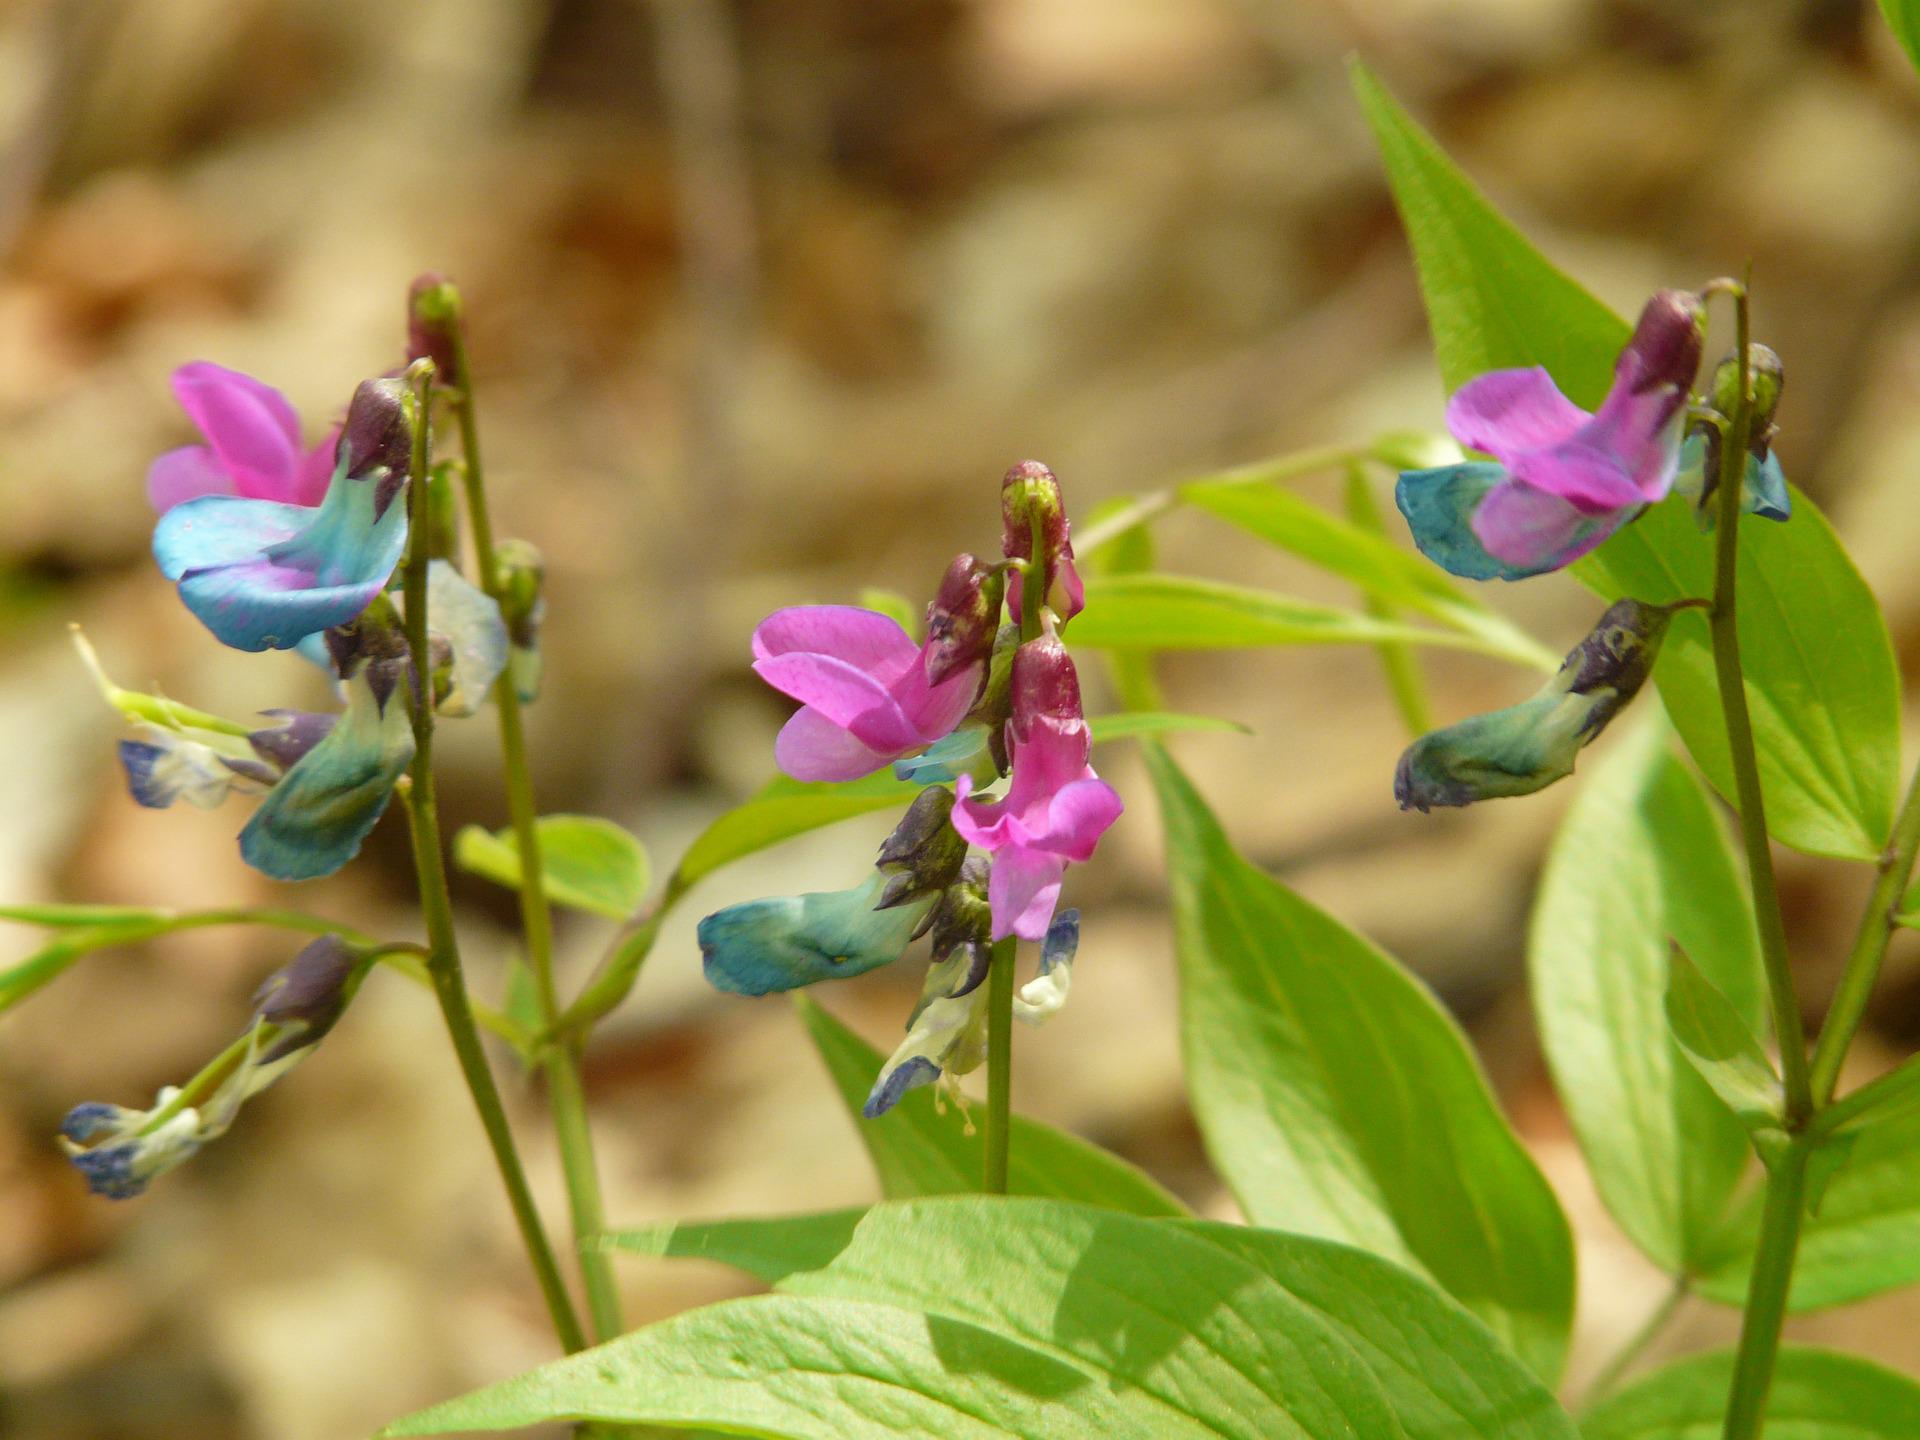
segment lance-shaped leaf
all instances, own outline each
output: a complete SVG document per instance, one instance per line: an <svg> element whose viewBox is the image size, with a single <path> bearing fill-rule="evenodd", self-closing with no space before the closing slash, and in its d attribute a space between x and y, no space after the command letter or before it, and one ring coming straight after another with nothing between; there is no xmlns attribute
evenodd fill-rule
<svg viewBox="0 0 1920 1440"><path fill-rule="evenodd" d="M1790 523L1743 526L1738 578L1740 640L1770 829L1780 842L1816 855L1877 858L1890 829L1899 778L1899 677L1885 623L1870 591L1815 505L1795 491ZM1538 252L1487 200L1365 69L1355 64L1354 84L1375 134L1416 259L1443 381L1449 391L1490 370L1542 365L1571 401L1591 409L1606 392L1614 358L1628 337L1628 326ZM1586 585L1607 597L1666 603L1712 593L1713 550L1682 499L1656 505L1572 569ZM1655 674L1667 710L1696 761L1723 796L1735 791L1706 623L1698 613L1677 617Z"/></svg>
<svg viewBox="0 0 1920 1440"><path fill-rule="evenodd" d="M1835 1352L1788 1346L1780 1351L1765 1413L1768 1440L1909 1440L1920 1423L1920 1384L1867 1361ZM1581 1431L1586 1440L1713 1440L1720 1435L1734 1366L1734 1352L1724 1351L1689 1358L1659 1371L1599 1405L1584 1418Z"/></svg>
<svg viewBox="0 0 1920 1440"><path fill-rule="evenodd" d="M885 772L850 782L799 782L783 776L773 779L749 800L715 819L687 850L675 872L681 889L727 864L785 840L835 822L910 802L923 787L895 779L890 773Z"/></svg>
<svg viewBox="0 0 1920 1440"><path fill-rule="evenodd" d="M1756 1134L1780 1129L1784 1100L1781 1081L1756 1037L1732 1003L1678 947L1672 957L1667 1011L1673 1034L1686 1058L1746 1127Z"/></svg>
<svg viewBox="0 0 1920 1440"><path fill-rule="evenodd" d="M1571 1234L1552 1191L1504 1120L1465 1039L1425 987L1387 956L1241 859L1188 781L1157 746L1145 750L1165 817L1181 979L1183 1044L1193 1104L1210 1154L1249 1217L1259 1224L1345 1241L1428 1274L1483 1320L1543 1378L1557 1377L1570 1325L1573 1287Z"/></svg>
<svg viewBox="0 0 1920 1440"><path fill-rule="evenodd" d="M941 1106L930 1087L910 1091L883 1117L868 1121L861 1113L885 1058L807 996L797 996L795 1004L871 1156L884 1193L891 1198L978 1191L984 1174L984 1131L952 1105ZM1009 1150L1009 1190L1015 1194L1057 1197L1142 1215L1184 1216L1188 1209L1141 1170L1116 1155L1045 1124L1014 1115Z"/></svg>
<svg viewBox="0 0 1920 1440"><path fill-rule="evenodd" d="M1920 0L1880 0L1880 8L1887 23L1916 69L1920 69Z"/></svg>
<svg viewBox="0 0 1920 1440"><path fill-rule="evenodd" d="M628 919L645 897L651 880L647 854L639 842L619 825L599 817L574 815L541 816L536 823L546 894L551 902L617 920ZM457 833L454 848L455 861L464 869L514 890L521 884L522 872L517 836L510 827L493 834L474 824Z"/></svg>

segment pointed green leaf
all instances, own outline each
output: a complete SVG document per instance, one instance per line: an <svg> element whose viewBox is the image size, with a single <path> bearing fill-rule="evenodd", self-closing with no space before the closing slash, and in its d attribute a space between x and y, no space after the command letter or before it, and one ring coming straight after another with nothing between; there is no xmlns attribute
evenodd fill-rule
<svg viewBox="0 0 1920 1440"><path fill-rule="evenodd" d="M1740 639L1770 827L1781 843L1815 854L1866 859L1877 857L1890 830L1897 786L1899 677L1885 623L1870 592L1817 508L1796 490L1790 522L1743 524L1739 572ZM1629 327L1534 248L1415 124L1364 66L1354 66L1355 87L1375 133L1416 260L1442 375L1449 391L1487 370L1541 365L1576 403L1593 408L1604 394ZM1571 572L1609 601L1628 595L1658 604L1712 593L1712 539L1700 533L1683 500L1654 506ZM1723 796L1734 792L1705 619L1691 611L1675 619L1655 673L1664 702L1690 752Z"/></svg>
<svg viewBox="0 0 1920 1440"><path fill-rule="evenodd" d="M1547 858L1535 906L1529 942L1530 993L1549 1065L1601 1197L1628 1236L1660 1267L1675 1275L1703 1263L1751 1154L1749 1138L1673 1043L1666 1010L1670 952L1676 941L1707 969L1748 1026L1763 1022L1764 980L1751 908L1724 824L1697 778L1670 751L1666 725L1641 724L1577 791Z"/></svg>
<svg viewBox="0 0 1920 1440"><path fill-rule="evenodd" d="M650 881L650 869L645 850L636 839L614 822L597 817L563 814L540 817L537 824L546 895L551 902L621 921L629 918L645 898ZM510 828L493 834L476 825L468 825L455 836L454 857L461 868L517 891L522 875L517 837Z"/></svg>
<svg viewBox="0 0 1920 1440"><path fill-rule="evenodd" d="M1910 1440L1920 1426L1920 1384L1854 1356L1790 1345L1780 1351L1766 1410L1767 1440ZM1581 1423L1584 1440L1720 1440L1734 1364L1733 1352L1725 1351L1680 1360L1596 1407Z"/></svg>
<svg viewBox="0 0 1920 1440"><path fill-rule="evenodd" d="M1758 1039L1729 999L1703 974L1682 949L1674 949L1666 1008L1676 1041L1689 1061L1745 1126L1755 1132L1781 1129L1784 1098L1781 1082Z"/></svg>
<svg viewBox="0 0 1920 1440"><path fill-rule="evenodd" d="M1880 0L1880 8L1888 25L1915 67L1920 70L1920 0Z"/></svg>
<svg viewBox="0 0 1920 1440"><path fill-rule="evenodd" d="M851 782L799 782L784 776L774 778L748 801L715 819L685 853L675 874L682 888L745 856L820 827L863 814L909 803L924 787L899 781L885 771Z"/></svg>
<svg viewBox="0 0 1920 1440"><path fill-rule="evenodd" d="M708 1221L669 1221L650 1226L601 1234L595 1248L641 1256L709 1260L735 1267L770 1285L797 1271L823 1268L845 1249L867 1209L863 1207L810 1214Z"/></svg>
<svg viewBox="0 0 1920 1440"><path fill-rule="evenodd" d="M1503 1119L1466 1040L1424 986L1384 954L1241 859L1193 788L1158 746L1145 748L1165 819L1182 989L1182 1030L1190 1090L1209 1153L1249 1217L1258 1224L1345 1241L1430 1275L1491 1327L1542 1377L1556 1377L1564 1355L1573 1295L1571 1236L1553 1192Z"/></svg>
<svg viewBox="0 0 1920 1440"><path fill-rule="evenodd" d="M1239 722L1208 716L1152 711L1131 711L1090 717L1088 722L1095 743L1178 732L1223 732L1250 734L1250 728Z"/></svg>
<svg viewBox="0 0 1920 1440"><path fill-rule="evenodd" d="M860 1114L884 1058L809 997L796 996L796 1006L843 1099L878 1172L883 1192L890 1198L977 1191L981 1186L985 1159L983 1130L952 1104L941 1106L930 1086L911 1091L886 1115L871 1121ZM1057 1197L1142 1215L1181 1216L1189 1213L1184 1205L1138 1168L1113 1154L1045 1124L1015 1114L1010 1138L1009 1189L1012 1194Z"/></svg>
<svg viewBox="0 0 1920 1440"><path fill-rule="evenodd" d="M1202 579L1144 573L1088 581L1088 608L1072 623L1071 634L1076 645L1125 651L1211 649L1334 644L1370 644L1392 641L1503 654L1502 648L1467 633L1403 624L1258 589Z"/></svg>

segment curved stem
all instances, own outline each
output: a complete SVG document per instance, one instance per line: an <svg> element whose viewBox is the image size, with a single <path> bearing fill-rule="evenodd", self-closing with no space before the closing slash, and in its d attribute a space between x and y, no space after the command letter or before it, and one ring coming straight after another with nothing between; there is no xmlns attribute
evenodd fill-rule
<svg viewBox="0 0 1920 1440"><path fill-rule="evenodd" d="M1815 1049L1811 1077L1814 1101L1823 1106L1832 1100L1842 1064L1861 1023L1882 965L1920 845L1920 767L1916 770L1895 825L1892 841L1879 862L1878 873L1842 976Z"/></svg>
<svg viewBox="0 0 1920 1440"><path fill-rule="evenodd" d="M544 1048L540 1056L562 1166L578 1260L596 1338L611 1339L625 1328L609 1256L584 1244L605 1229L603 1202L586 1103L582 1059L583 1035L578 1034ZM544 1030L552 1031L561 1013L553 973L553 930L551 908L545 889L538 820L520 699L510 665L495 679L493 697L501 741L506 797L520 863L519 908L529 967ZM504 603L504 588L495 548L478 434L473 384L462 316L449 326L455 368L462 384L455 400L462 442L465 495L482 590L497 603Z"/></svg>
<svg viewBox="0 0 1920 1440"><path fill-rule="evenodd" d="M517 1225L561 1343L569 1353L584 1348L586 1342L537 1211L498 1090L480 1042L460 962L440 836L432 766L433 717L427 607L427 466L429 418L424 383L416 388L415 434L408 497L411 530L403 575L406 629L415 678L410 690L416 748L405 799L422 907L429 940L428 971L452 1043L506 1188Z"/></svg>
<svg viewBox="0 0 1920 1440"><path fill-rule="evenodd" d="M988 978L988 1106L985 1129L985 1159L984 1190L991 1194L1007 1194L1011 1115L1010 1096L1013 981L1017 939L1011 935L993 945Z"/></svg>

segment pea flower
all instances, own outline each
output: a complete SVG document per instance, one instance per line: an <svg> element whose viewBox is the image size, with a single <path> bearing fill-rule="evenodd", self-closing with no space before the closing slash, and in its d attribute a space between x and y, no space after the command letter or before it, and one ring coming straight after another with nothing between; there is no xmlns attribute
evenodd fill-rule
<svg viewBox="0 0 1920 1440"><path fill-rule="evenodd" d="M788 776L801 781L844 781L864 776L949 734L971 707L985 667L983 659L963 662L937 682L929 680L928 663L942 654L946 642L937 638L918 646L896 620L873 611L848 606L826 605L784 608L763 621L753 634L754 669L765 682L803 704L778 734L775 761Z"/></svg>
<svg viewBox="0 0 1920 1440"><path fill-rule="evenodd" d="M960 835L994 857L990 889L994 940L1012 934L1038 942L1048 933L1067 863L1088 861L1101 837L1123 811L1119 796L1090 766L1091 741L1073 661L1051 632L1018 647L1012 663L1011 715L1006 732L1012 779L1004 799L988 800L973 796L973 776L959 776L953 822Z"/></svg>
<svg viewBox="0 0 1920 1440"><path fill-rule="evenodd" d="M1395 777L1395 796L1402 810L1465 806L1480 800L1531 794L1573 773L1577 756L1637 694L1649 676L1673 614L1683 606L1658 606L1624 598L1607 609L1592 632L1568 654L1556 675L1536 695L1518 705L1467 720L1421 737L1400 758Z"/></svg>
<svg viewBox="0 0 1920 1440"><path fill-rule="evenodd" d="M61 1145L94 1194L123 1200L141 1194L155 1178L177 1167L230 1128L242 1105L308 1056L343 1013L366 969L365 962L340 938L327 935L312 942L263 984L255 997L254 1017L240 1054L201 1105L182 1103L183 1089L170 1086L159 1091L154 1108L142 1111L101 1102L83 1102L68 1113L61 1128Z"/></svg>
<svg viewBox="0 0 1920 1440"><path fill-rule="evenodd" d="M211 494L305 506L320 505L334 470L335 433L310 450L301 448L299 418L281 392L248 375L202 360L178 367L170 379L176 398L207 442L161 454L148 469L148 492L155 509L164 512L185 501Z"/></svg>
<svg viewBox="0 0 1920 1440"><path fill-rule="evenodd" d="M1446 425L1460 444L1494 459L1402 473L1395 496L1421 551L1445 569L1464 578L1516 580L1563 567L1590 551L1670 490L1678 467L1682 422L1701 354L1704 307L1696 294L1662 290L1645 305L1632 338L1616 360L1612 387L1599 411L1591 415L1565 398L1542 367L1494 371L1463 385L1447 406Z"/></svg>
<svg viewBox="0 0 1920 1440"><path fill-rule="evenodd" d="M406 482L411 432L407 395L398 380L369 380L356 390L323 499L317 506L235 494L203 494L168 507L156 527L152 548L163 574L177 583L183 601L223 643L247 651L292 648L309 635L352 621L382 591L406 546L406 506L395 503Z"/></svg>

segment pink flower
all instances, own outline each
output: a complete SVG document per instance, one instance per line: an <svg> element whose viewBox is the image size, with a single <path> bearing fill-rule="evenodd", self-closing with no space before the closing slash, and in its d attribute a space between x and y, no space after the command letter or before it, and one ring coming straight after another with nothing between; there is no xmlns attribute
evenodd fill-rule
<svg viewBox="0 0 1920 1440"><path fill-rule="evenodd" d="M989 893L994 940L1013 934L1035 942L1044 939L1055 910L1066 864L1088 861L1101 837L1123 811L1121 799L1090 767L1091 736L1085 719L1074 664L1059 640L1048 634L1021 646L1014 656L1012 678L1012 716L1007 727L1012 780L1005 798L991 802L971 797L972 776L960 775L952 823L965 840L993 854Z"/></svg>
<svg viewBox="0 0 1920 1440"><path fill-rule="evenodd" d="M227 495L314 507L324 499L335 464L335 431L310 451L302 449L298 417L283 395L261 381L203 360L182 366L171 377L176 398L209 443L170 451L157 458L148 469L148 491L155 508L163 512L184 501L207 495Z"/></svg>
<svg viewBox="0 0 1920 1440"><path fill-rule="evenodd" d="M966 665L935 686L927 681L927 646L917 646L896 621L876 612L849 606L801 606L780 610L762 622L753 635L754 670L763 680L804 705L782 729L775 747L776 764L789 776L802 781L842 781L864 776L949 734L971 708L985 668L979 661Z"/></svg>

